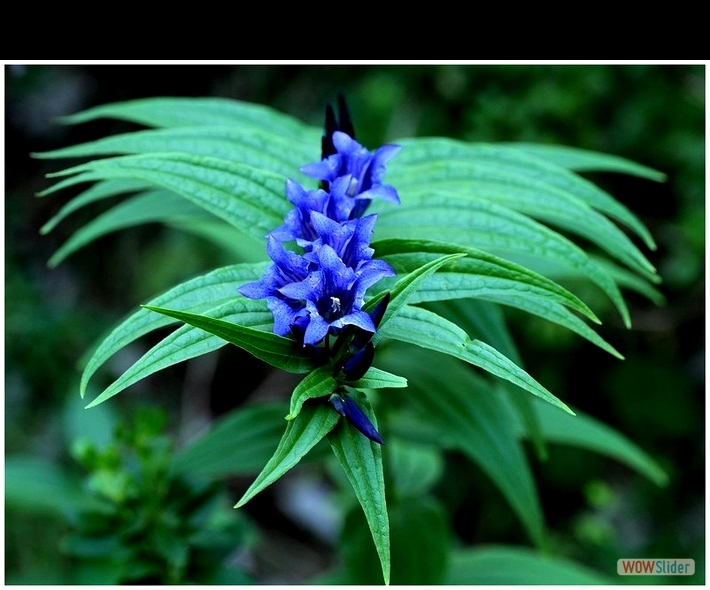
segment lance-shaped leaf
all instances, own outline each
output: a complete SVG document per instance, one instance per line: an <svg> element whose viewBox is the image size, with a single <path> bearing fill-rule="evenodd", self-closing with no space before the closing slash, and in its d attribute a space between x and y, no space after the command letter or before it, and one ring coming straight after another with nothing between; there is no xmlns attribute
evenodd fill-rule
<svg viewBox="0 0 710 590"><path fill-rule="evenodd" d="M324 404L309 404L304 406L296 418L288 423L284 434L274 454L257 478L234 507L239 509L258 493L273 483L291 469L321 440L332 430L339 420L339 416L328 406Z"/></svg>
<svg viewBox="0 0 710 590"><path fill-rule="evenodd" d="M483 341L489 344L506 356L523 369L523 363L507 327L505 318L499 305L483 301L470 299L445 301L428 304L427 308L444 317L464 329L469 336ZM533 407L535 400L527 396L519 395L517 389L508 382L502 382L506 395L523 422L535 447L538 457L542 461L546 460L548 454L537 417Z"/></svg>
<svg viewBox="0 0 710 590"><path fill-rule="evenodd" d="M449 261L465 256L465 253L455 253L440 257L423 265L398 281L391 290L391 296L389 304L379 325L378 332L374 334L371 341L374 345L380 340L380 331L385 324L390 320L415 292L425 279ZM363 310L368 312L375 308L378 302L384 297L384 292L382 294L372 298L363 306Z"/></svg>
<svg viewBox="0 0 710 590"><path fill-rule="evenodd" d="M98 106L70 116L62 117L59 121L68 124L82 123L102 118L110 118L128 121L152 127L230 126L253 129L281 136L288 135L315 147L313 153L315 158L319 146L320 130L306 125L300 121L267 106L222 98L147 98Z"/></svg>
<svg viewBox="0 0 710 590"><path fill-rule="evenodd" d="M402 377L374 367L370 367L363 377L349 385L352 387L358 389L402 388L408 387L406 378Z"/></svg>
<svg viewBox="0 0 710 590"><path fill-rule="evenodd" d="M613 278L603 269L594 263L584 251L565 237L527 216L492 202L472 201L466 202L432 191L425 203L409 205L402 191L402 205L395 209L381 210L378 219L377 238L401 238L424 239L475 248L517 262L530 269L537 270L541 265L545 267L554 266L567 269L582 278L592 281L601 288L614 303L626 324L630 324L628 309Z"/></svg>
<svg viewBox="0 0 710 590"><path fill-rule="evenodd" d="M392 574L391 583L398 586L414 585L423 586L443 583L452 544L452 534L448 522L449 518L443 505L430 496L419 495L404 498L390 507L390 517ZM338 583L365 586L381 585L382 579L378 574L379 558L369 538L367 522L356 506L346 516L341 536L340 546L349 578Z"/></svg>
<svg viewBox="0 0 710 590"><path fill-rule="evenodd" d="M263 301L253 301L242 298L234 299L239 285L256 280L263 274L266 264L241 264L220 268L180 284L152 300L147 304L157 307L196 311L205 311L230 302L242 301L232 309L240 315L234 319L243 325L255 327L267 325L271 323L271 314ZM159 315L144 309L139 309L104 336L88 361L85 365L80 384L80 394L84 397L89 381L96 371L114 354L140 337L150 332L173 323L174 319Z"/></svg>
<svg viewBox="0 0 710 590"><path fill-rule="evenodd" d="M142 379L163 369L178 363L216 350L227 344L225 340L201 329L196 328L185 324L170 334L149 350L86 407L94 407ZM262 309L256 311L241 300L233 300L206 311L227 324L242 326L239 322L251 323L256 326L269 327L271 323L270 313ZM254 327L246 328L264 334L271 334Z"/></svg>
<svg viewBox="0 0 710 590"><path fill-rule="evenodd" d="M628 466L660 486L668 484L668 477L655 460L621 433L588 415L579 412L574 418L555 411L547 405L534 401L533 408L540 423L544 438L552 443L568 445L591 451L611 458ZM529 436L522 423L515 423L514 427L518 435Z"/></svg>
<svg viewBox="0 0 710 590"><path fill-rule="evenodd" d="M467 254L466 258L449 262L428 278L410 298L409 303L471 297L501 303L518 308L564 326L589 340L618 358L622 358L619 353L567 307L583 314L594 322L599 322L594 313L577 297L553 281L523 267L478 250L457 245L423 240L407 240L390 238L373 243L378 254L392 266L397 273L409 272L442 254L460 251Z"/></svg>
<svg viewBox="0 0 710 590"><path fill-rule="evenodd" d="M515 183L517 175L522 175L529 180L539 181L577 198L601 212L626 224L642 237L650 248L656 247L648 231L633 213L607 193L555 161L550 150L544 153L547 146L534 146L540 148L537 154L530 148L520 144L496 145L464 142L442 138L417 138L397 142L403 146L402 156L392 165L389 180L399 187L404 187L405 183L419 184L423 182L434 184L439 180L450 180L454 178L467 178L472 184L479 180L493 180L504 183Z"/></svg>
<svg viewBox="0 0 710 590"><path fill-rule="evenodd" d="M405 350L398 348L397 353L385 356L385 365L408 376L412 391L407 400L408 405L414 409L419 419L437 433L436 439L446 447L459 449L472 459L497 486L513 508L535 543L542 546L544 539L543 513L526 456L514 432L510 410L505 397L496 392L489 382L475 375L463 365L450 358L442 358L420 350ZM437 373L431 372L428 367L433 365L437 367ZM397 431L396 423L393 427Z"/></svg>
<svg viewBox="0 0 710 590"><path fill-rule="evenodd" d="M297 417L304 403L309 399L329 395L337 388L338 383L332 374L333 370L330 366L320 367L309 374L302 380L294 390L291 397L290 407L290 411L285 420L292 420Z"/></svg>
<svg viewBox="0 0 710 590"><path fill-rule="evenodd" d="M376 250L378 257L385 259L398 273L409 273L438 257L459 253L467 255L464 259L447 261L446 265L422 285L409 303L475 296L478 292L487 288L492 290L499 280L501 290L511 290L517 285L519 290L531 296L539 296L574 309L599 324L598 319L585 303L569 291L551 280L522 266L477 249L444 242L425 240L389 238L373 242L372 247ZM487 279L494 284L475 284L476 277Z"/></svg>
<svg viewBox="0 0 710 590"><path fill-rule="evenodd" d="M545 160L574 171L588 171L617 172L637 176L659 182L667 180L667 175L659 171L615 155L602 153L575 147L517 142L507 146Z"/></svg>
<svg viewBox="0 0 710 590"><path fill-rule="evenodd" d="M476 202L483 203L492 202L531 217L550 227L554 226L565 231L572 236L578 236L587 240L612 257L624 263L631 269L645 276L651 280L659 280L655 268L638 248L620 228L606 217L585 203L565 194L554 198L548 193L557 191L553 188L536 186L535 180L526 179L521 175L518 186L501 189L496 182L481 181L474 184L467 181L439 182L435 193L444 196L453 202L472 203ZM430 201L431 189L419 187L406 193L408 201L411 205L425 205Z"/></svg>
<svg viewBox="0 0 710 590"><path fill-rule="evenodd" d="M45 234L50 232L60 222L72 213L87 205L125 193L141 191L151 188L151 184L143 181L118 179L98 182L72 199L61 208L58 213L54 216L41 228L40 233ZM45 196L59 189L59 183L42 192L37 195L39 197Z"/></svg>
<svg viewBox="0 0 710 590"><path fill-rule="evenodd" d="M277 172L285 177L299 175L298 169L303 163L314 159L313 146L297 141L290 137L254 128L235 126L198 126L145 130L111 136L86 143L56 150L32 155L40 159L61 158L75 158L121 154L141 154L163 152L178 152L222 158Z"/></svg>
<svg viewBox="0 0 710 590"><path fill-rule="evenodd" d="M179 153L153 153L142 155L133 155L95 160L49 176L77 175L65 181L65 185L92 180L122 179L148 182L178 194L210 213L226 221L244 233L262 242L265 234L279 225L288 210L288 201L284 197L284 177L268 170L211 157Z"/></svg>
<svg viewBox="0 0 710 590"><path fill-rule="evenodd" d="M478 340L473 340L458 326L430 311L412 306L404 306L381 331L382 337L395 339L456 357L510 382L561 409L573 415L575 414L561 401L509 359L492 347Z"/></svg>
<svg viewBox="0 0 710 590"><path fill-rule="evenodd" d="M286 407L283 402L255 404L239 408L215 422L208 431L177 452L171 464L171 473L213 478L256 473L267 463L283 434L284 426L283 417Z"/></svg>
<svg viewBox="0 0 710 590"><path fill-rule="evenodd" d="M71 254L95 240L109 233L147 223L186 220L194 220L211 217L207 212L171 191L159 190L151 190L129 198L98 216L80 228L59 248L49 260L48 265L52 268L56 266Z"/></svg>
<svg viewBox="0 0 710 590"><path fill-rule="evenodd" d="M308 358L295 341L261 330L198 314L149 306L144 306L145 308L179 320L210 333L243 349L273 366L289 372L298 373L307 372L315 368L312 360Z"/></svg>
<svg viewBox="0 0 710 590"><path fill-rule="evenodd" d="M336 457L347 477L363 510L374 541L381 564L384 581L389 585L390 575L390 547L389 524L386 502L381 449L380 445L369 440L356 430L354 426L343 420L338 428L334 430L327 436ZM364 411L372 423L376 426L375 418L366 396L359 392L353 392L356 402Z"/></svg>
<svg viewBox="0 0 710 590"><path fill-rule="evenodd" d="M615 580L570 560L543 554L526 547L506 546L489 546L473 549L462 549L453 553L445 583L451 585L563 585L567 586L586 585L608 586L614 584Z"/></svg>
<svg viewBox="0 0 710 590"><path fill-rule="evenodd" d="M255 247L255 242L253 238L242 233L231 225L220 219L213 217L209 218L173 219L166 220L166 225L179 231L190 233L207 241L223 251L227 260L237 260L250 263L262 262L269 259L266 251Z"/></svg>

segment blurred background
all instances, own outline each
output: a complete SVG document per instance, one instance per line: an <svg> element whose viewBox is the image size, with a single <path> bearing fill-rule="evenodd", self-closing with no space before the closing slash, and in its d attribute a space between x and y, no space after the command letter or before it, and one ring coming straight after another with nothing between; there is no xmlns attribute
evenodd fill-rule
<svg viewBox="0 0 710 590"><path fill-rule="evenodd" d="M165 416L143 421L180 445L213 419L258 395L267 372L231 346L197 361L174 367L134 386L98 409L84 412L78 395L79 361L102 334L143 301L178 282L230 261L222 251L197 237L152 224L105 236L50 271L46 263L55 250L102 207L81 211L44 236L38 231L78 190L73 188L44 198L34 196L52 183L44 175L75 163L34 159L29 155L137 128L126 123L104 120L72 127L59 125L54 118L105 103L154 96L220 96L265 104L320 127L324 105L342 90L348 99L359 141L370 149L399 137L433 135L480 142L533 142L567 145L619 155L666 173L665 184L611 173L586 175L637 214L657 240L658 250L646 253L665 281L659 286L664 304L627 292L634 329L626 330L606 299L594 290L578 292L604 322L598 332L627 358L621 362L558 326L511 312L511 327L529 372L562 400L615 427L656 459L668 474L671 482L662 489L618 464L580 450L551 446L549 461L533 463L555 552L613 576L618 557L694 558L704 580L705 530L705 341L705 67L701 65L435 65L420 66L123 65L5 66L5 158L5 457L24 457L22 468L42 486L50 478L85 477L87 460L75 441L83 434L95 441L111 438L114 421L132 420L144 406L164 408ZM247 507L248 521L236 536L259 539L254 577L236 581L297 583L306 581L335 563L333 540L304 526L283 498L290 483L266 491ZM6 492L6 582L70 582L71 529L77 525L43 495L9 488ZM454 515L454 527L461 543L526 542L501 494L481 474L454 460L441 491ZM154 342L141 342L119 354L108 368L114 377ZM224 490L226 507L235 502L251 480L235 478ZM477 497L456 495L460 478L476 479ZM267 563L273 553L291 557Z"/></svg>

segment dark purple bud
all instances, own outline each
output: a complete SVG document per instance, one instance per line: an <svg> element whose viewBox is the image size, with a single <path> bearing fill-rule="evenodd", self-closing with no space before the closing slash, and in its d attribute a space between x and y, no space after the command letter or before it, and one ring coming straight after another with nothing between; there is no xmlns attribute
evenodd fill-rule
<svg viewBox="0 0 710 590"><path fill-rule="evenodd" d="M345 417L356 429L369 439L381 445L385 443L384 442L370 420L360 408L348 395L344 393L333 393L328 400L333 407L340 415Z"/></svg>
<svg viewBox="0 0 710 590"><path fill-rule="evenodd" d="M355 133L353 125L344 95L340 91L338 94L338 104L339 116L336 120L335 112L331 103L326 104L325 121L325 132L321 140L322 150L321 160L338 153L333 143L332 136L335 131L340 131L345 133L355 140Z"/></svg>
<svg viewBox="0 0 710 590"><path fill-rule="evenodd" d="M374 309L368 313L376 329L378 328L390 301L391 294L388 290L380 301L376 305ZM374 333L359 331L353 339L350 345L350 350L360 350L370 341Z"/></svg>
<svg viewBox="0 0 710 590"><path fill-rule="evenodd" d="M325 159L329 156L337 153L332 141L332 135L334 131L338 130L338 126L333 107L331 103L326 104L325 121L325 133L322 137L322 154L321 159Z"/></svg>
<svg viewBox="0 0 710 590"><path fill-rule="evenodd" d="M376 328L378 328L381 321L385 313L390 301L391 296L391 292L387 291L383 297L376 305L374 309L369 314Z"/></svg>
<svg viewBox="0 0 710 590"><path fill-rule="evenodd" d="M338 130L348 134L351 138L356 139L354 128L347 105L345 98L342 92L338 92L339 121Z"/></svg>
<svg viewBox="0 0 710 590"><path fill-rule="evenodd" d="M374 345L369 341L365 346L348 360L344 364L342 371L347 381L355 381L363 377L372 364L374 357Z"/></svg>

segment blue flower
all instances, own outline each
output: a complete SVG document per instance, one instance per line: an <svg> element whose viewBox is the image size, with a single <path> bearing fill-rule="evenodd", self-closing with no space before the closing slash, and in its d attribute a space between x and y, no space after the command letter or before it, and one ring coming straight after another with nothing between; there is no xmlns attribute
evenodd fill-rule
<svg viewBox="0 0 710 590"><path fill-rule="evenodd" d="M288 313L299 304L305 306L305 311L289 316L289 320L299 317L308 317L303 340L304 345L316 345L329 334L338 334L346 325L352 325L368 332L374 333L376 328L370 316L361 309L364 302L364 296L367 289L382 278L395 274L384 261L372 260L363 260L358 263L357 269L347 266L331 246L324 244L313 251L317 261L312 272L301 281L288 284L278 288L279 294L291 301L287 311L284 307L283 312Z"/></svg>
<svg viewBox="0 0 710 590"><path fill-rule="evenodd" d="M303 316L303 306L300 302L291 300L280 292L281 287L304 280L309 274L309 262L301 256L295 253L284 249L283 244L272 236L267 236L267 251L273 262L267 269L263 277L258 281L246 284L238 288L239 292L246 297L252 299L266 299L267 305L274 315L274 333L281 336L291 336L291 327Z"/></svg>
<svg viewBox="0 0 710 590"><path fill-rule="evenodd" d="M332 142L337 152L318 162L305 165L299 169L308 176L326 182L334 190L333 184L338 181L339 198L355 199L349 218L360 217L373 198L380 198L396 204L400 202L397 192L391 185L382 184L387 162L401 150L401 146L393 145L382 146L373 154L347 134L341 131L335 131L332 135Z"/></svg>
<svg viewBox="0 0 710 590"><path fill-rule="evenodd" d="M294 207L285 217L283 224L267 235L267 251L273 262L260 280L240 286L239 292L250 299L265 299L274 317L274 334L294 338L320 364L329 364L340 383L357 381L367 372L375 356L372 338L384 315L389 301L389 292L382 298L370 313L363 311L366 291L381 279L396 274L386 262L373 259L374 250L369 245L378 215L362 216L374 197L399 204L399 196L392 186L383 184L386 163L399 152L400 146L386 145L371 153L357 142L344 98L339 96L340 121L336 119L332 106L326 107L326 132L322 140L322 161L301 167L302 172L321 181L319 189L307 189L291 179L286 179L285 192ZM372 440L382 444L381 438L368 418L341 388L328 399L336 411L347 418L359 431ZM301 249L297 252L284 248L284 242L294 242Z"/></svg>
<svg viewBox="0 0 710 590"><path fill-rule="evenodd" d="M330 335L339 335L345 327L350 326L371 336L359 338L364 342L360 349L348 351L353 355L360 354L355 374L366 364L367 356L362 350L376 330L374 321L362 308L366 291L380 279L396 273L383 261L371 259L374 253L370 243L377 215L361 217L372 198L378 197L398 204L399 198L394 188L383 183L386 162L400 150L399 146L386 145L371 153L353 139L354 132L344 100L339 96L340 121L336 121L332 106L326 110L326 134L322 143L325 157L319 162L304 166L301 171L322 181L320 189L306 189L291 179L286 180L286 195L294 207L286 216L283 224L268 234L267 251L273 262L261 280L242 286L239 290L242 295L254 299L265 298L274 316L274 333L283 336L293 336L305 346L316 346ZM285 249L282 243L293 241L303 250L299 253Z"/></svg>

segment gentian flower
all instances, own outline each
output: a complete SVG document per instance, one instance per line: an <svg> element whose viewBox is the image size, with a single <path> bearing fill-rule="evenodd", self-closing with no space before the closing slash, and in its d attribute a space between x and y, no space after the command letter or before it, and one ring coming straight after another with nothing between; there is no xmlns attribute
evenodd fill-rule
<svg viewBox="0 0 710 590"><path fill-rule="evenodd" d="M303 307L299 302L291 300L280 292L281 287L304 280L308 276L309 263L305 258L293 252L284 249L283 244L272 236L267 236L267 251L273 262L267 269L263 277L258 281L243 285L237 290L244 296L251 299L266 299L267 305L274 315L274 333L281 336L290 336L292 327L303 314Z"/></svg>
<svg viewBox="0 0 710 590"><path fill-rule="evenodd" d="M332 141L337 152L316 163L308 164L300 168L301 172L311 177L331 184L340 178L342 194L357 201L351 211L350 218L358 217L362 215L373 198L380 198L396 204L400 202L397 192L391 185L382 184L387 162L401 150L401 146L391 145L382 146L373 154L344 132L336 130L332 136Z"/></svg>
<svg viewBox="0 0 710 590"><path fill-rule="evenodd" d="M284 224L267 234L267 251L273 262L260 280L240 286L239 292L247 298L265 299L274 317L274 332L281 336L294 338L321 363L329 363L340 381L350 382L360 379L370 367L374 356L372 340L389 301L387 294L370 313L363 311L366 291L381 279L396 274L386 262L373 259L374 250L369 245L378 215L362 216L374 197L399 204L399 196L392 186L383 184L386 163L400 150L400 146L386 145L371 153L357 142L344 99L339 95L340 121L336 119L332 106L326 108L326 132L322 140L322 161L303 166L300 171L320 181L319 189L307 189L291 179L286 180L285 193L294 207L285 217ZM357 404L341 389L330 397L330 404L368 438L382 445L382 439ZM283 243L293 241L301 249L299 253L285 248ZM336 338L331 349L330 335Z"/></svg>
<svg viewBox="0 0 710 590"><path fill-rule="evenodd" d="M278 289L279 293L294 301L303 302L310 320L304 335L304 344L316 344L325 338L328 333L336 334L347 325L353 325L373 334L376 329L370 316L361 310L366 290L375 283L385 276L393 276L393 271L381 261L366 260L359 263L357 270L347 266L332 247L326 244L318 248L316 252L318 263L315 270L302 281L288 284Z"/></svg>

